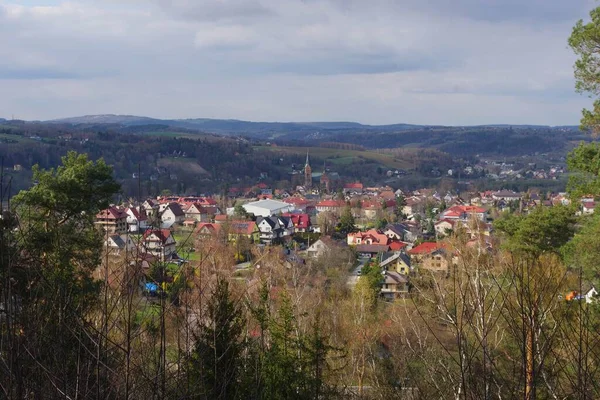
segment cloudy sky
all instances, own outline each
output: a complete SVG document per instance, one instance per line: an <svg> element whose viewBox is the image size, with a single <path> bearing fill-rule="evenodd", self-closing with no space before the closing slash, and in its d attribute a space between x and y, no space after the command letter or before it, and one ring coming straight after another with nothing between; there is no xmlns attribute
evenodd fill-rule
<svg viewBox="0 0 600 400"><path fill-rule="evenodd" d="M572 68L574 58L566 43L573 24L599 4L592 0L111 0L0 0L0 118L47 119L88 114L130 114L166 118L232 118L259 121L332 121L347 120L377 124L404 122L409 123L460 125L489 123L578 124L581 109L592 101L574 92Z"/></svg>

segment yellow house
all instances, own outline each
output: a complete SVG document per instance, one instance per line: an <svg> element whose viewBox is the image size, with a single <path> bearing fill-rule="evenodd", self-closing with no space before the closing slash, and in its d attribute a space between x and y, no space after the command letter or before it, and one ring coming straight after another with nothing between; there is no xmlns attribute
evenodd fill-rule
<svg viewBox="0 0 600 400"><path fill-rule="evenodd" d="M384 270L389 271L394 271L400 274L407 275L410 273L411 267L410 262L410 258L404 253L397 252L393 253L386 258L384 257L380 265Z"/></svg>

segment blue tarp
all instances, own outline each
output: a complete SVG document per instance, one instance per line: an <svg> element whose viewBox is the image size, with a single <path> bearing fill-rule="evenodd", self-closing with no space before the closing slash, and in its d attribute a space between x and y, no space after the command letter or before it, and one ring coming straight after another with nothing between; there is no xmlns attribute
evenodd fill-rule
<svg viewBox="0 0 600 400"><path fill-rule="evenodd" d="M145 289L147 292L154 293L158 292L159 287L158 286L157 284L150 282L145 284Z"/></svg>

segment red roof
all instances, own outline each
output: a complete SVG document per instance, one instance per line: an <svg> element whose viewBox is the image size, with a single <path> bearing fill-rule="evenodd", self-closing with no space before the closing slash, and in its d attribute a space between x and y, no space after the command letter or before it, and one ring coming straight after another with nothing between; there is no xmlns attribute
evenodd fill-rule
<svg viewBox="0 0 600 400"><path fill-rule="evenodd" d="M408 251L408 254L414 255L429 254L435 251L444 247L444 245L440 243L434 242L425 242L421 244Z"/></svg>
<svg viewBox="0 0 600 400"><path fill-rule="evenodd" d="M292 204L297 206L301 206L310 204L311 202L303 198L297 197L290 197L283 200L283 202L285 202L289 204Z"/></svg>
<svg viewBox="0 0 600 400"><path fill-rule="evenodd" d="M126 214L122 211L115 207L110 207L110 208L102 210L96 215L96 218L101 219L111 219L109 220L126 218Z"/></svg>
<svg viewBox="0 0 600 400"><path fill-rule="evenodd" d="M135 208L128 208L127 211L131 212L131 213L137 221L143 221L147 220L147 217L145 213L141 213Z"/></svg>
<svg viewBox="0 0 600 400"><path fill-rule="evenodd" d="M291 218L293 225L298 229L307 229L311 226L310 220L310 216L307 214L301 214L284 213L282 216Z"/></svg>
<svg viewBox="0 0 600 400"><path fill-rule="evenodd" d="M344 188L347 189L363 189L363 184L359 182L355 182L357 183L348 183L344 185Z"/></svg>
<svg viewBox="0 0 600 400"><path fill-rule="evenodd" d="M231 221L230 223L231 231L232 233L241 234L252 234L258 230L258 229L255 222L253 221Z"/></svg>
<svg viewBox="0 0 600 400"><path fill-rule="evenodd" d="M168 237L171 236L171 231L167 229L156 229L154 230L147 230L144 234L143 238L146 239L153 234L156 235L163 244L167 241Z"/></svg>
<svg viewBox="0 0 600 400"><path fill-rule="evenodd" d="M317 207L345 207L346 203L345 201L341 200L324 200L316 204Z"/></svg>
<svg viewBox="0 0 600 400"><path fill-rule="evenodd" d="M399 251L406 247L407 245L408 244L403 242L397 241L391 242L389 246L391 251Z"/></svg>
<svg viewBox="0 0 600 400"><path fill-rule="evenodd" d="M390 239L386 235L375 229L372 229L364 232L360 232L352 233L348 234L348 238L352 239L352 242L355 243L356 239L360 238L363 245L366 240L370 238L373 244L387 245Z"/></svg>
<svg viewBox="0 0 600 400"><path fill-rule="evenodd" d="M211 232L212 233L217 232L221 229L221 225L220 224L206 223L200 223L196 228L195 233L199 233L203 230L207 230Z"/></svg>
<svg viewBox="0 0 600 400"><path fill-rule="evenodd" d="M434 224L437 225L443 222L446 222L453 226L456 222L456 221L449 219L443 219L439 221Z"/></svg>

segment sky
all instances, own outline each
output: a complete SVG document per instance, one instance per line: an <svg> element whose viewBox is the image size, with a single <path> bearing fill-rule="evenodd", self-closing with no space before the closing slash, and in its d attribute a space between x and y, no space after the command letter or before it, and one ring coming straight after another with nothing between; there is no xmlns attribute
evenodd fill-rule
<svg viewBox="0 0 600 400"><path fill-rule="evenodd" d="M41 120L93 114L121 114L168 118L227 118L257 121L353 121L372 124L406 123L455 125L518 124L573 125L579 122L581 109L591 105L592 100L574 91L573 64L576 59L566 43L574 24L600 4L593 0L111 0L0 0L0 117Z"/></svg>

